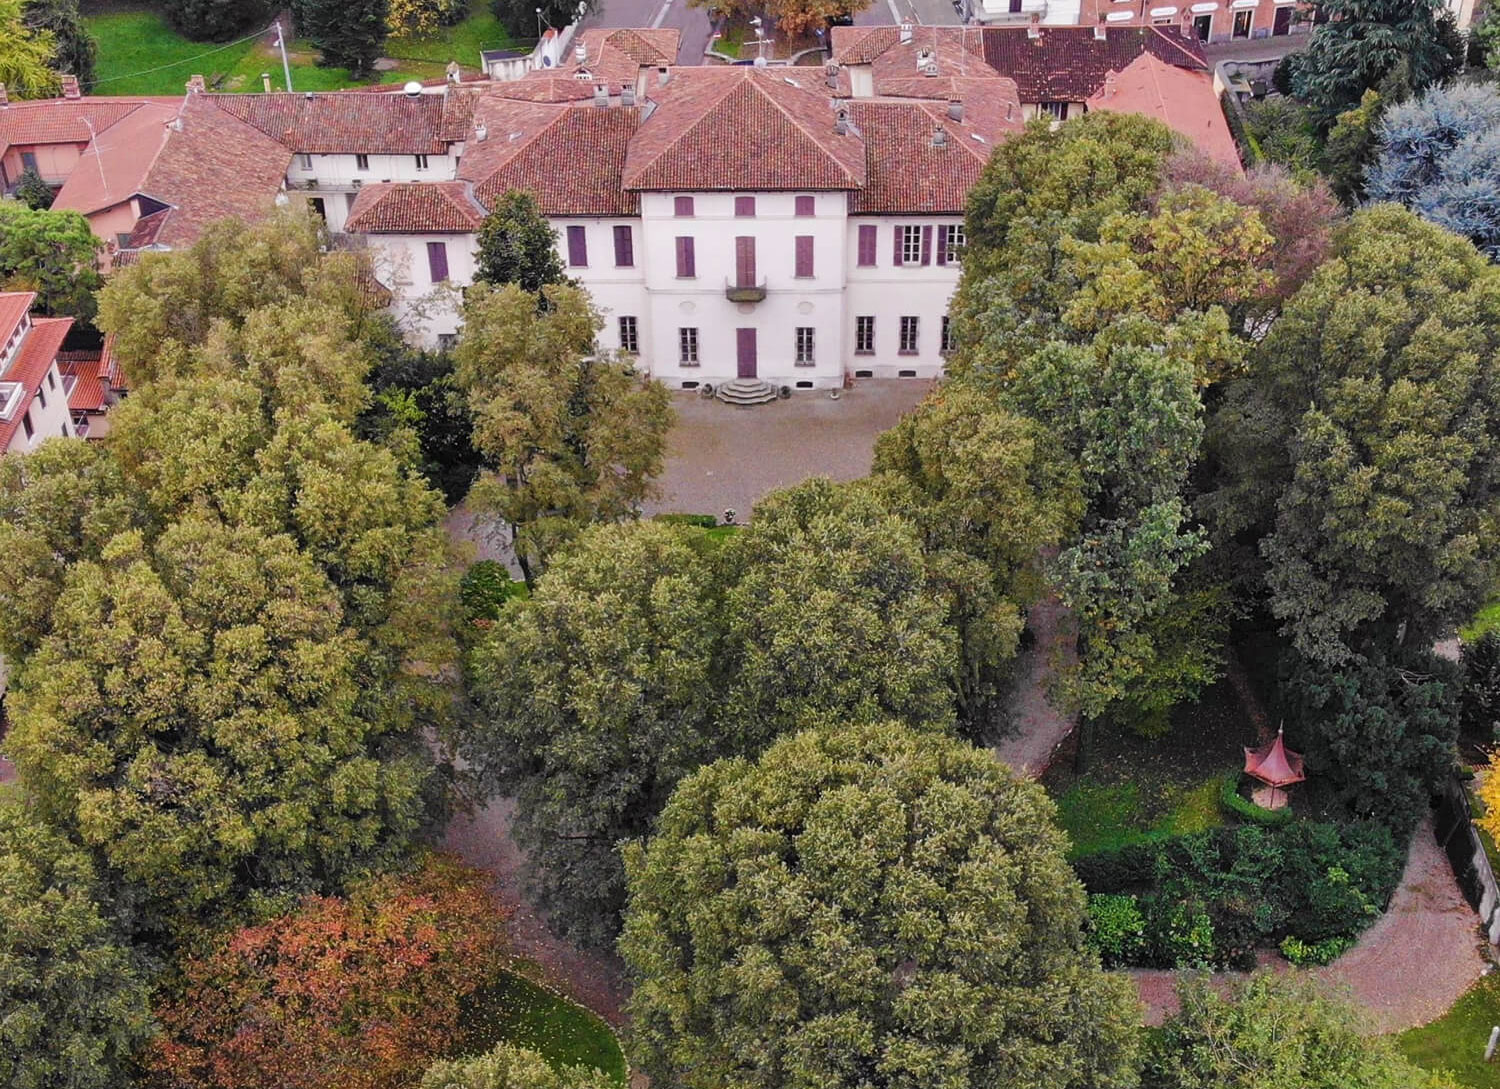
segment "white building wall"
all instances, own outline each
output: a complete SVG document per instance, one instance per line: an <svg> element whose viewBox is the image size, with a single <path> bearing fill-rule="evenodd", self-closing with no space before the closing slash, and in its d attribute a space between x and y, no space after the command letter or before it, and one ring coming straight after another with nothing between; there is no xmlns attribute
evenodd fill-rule
<svg viewBox="0 0 1500 1089"><path fill-rule="evenodd" d="M419 167L416 155L368 155L366 169L360 169L358 156L351 154L295 154L287 170L286 186L294 195L299 193L310 202L321 199L324 216L331 231L342 232L350 209L361 185L382 182L423 182L450 181L455 178L462 145L451 145L449 154L426 155L427 167Z"/></svg>
<svg viewBox="0 0 1500 1089"><path fill-rule="evenodd" d="M922 378L929 379L942 373L945 358L941 350L942 322L961 274L958 264L937 264L937 253L943 226L962 225L962 217L872 216L850 218L846 251L848 287L846 294L845 336L849 347L848 370L857 376ZM931 227L933 237L930 264L895 264L894 231L902 226ZM874 317L874 353L856 353L856 327L859 316ZM859 266L859 226L875 226L875 265ZM911 354L900 352L900 318L904 316L917 317L918 350Z"/></svg>
<svg viewBox="0 0 1500 1089"><path fill-rule="evenodd" d="M376 278L391 289L394 298L392 306L393 316L410 340L424 347L438 347L444 337L456 335L460 326L461 288L473 282L478 237L473 234L446 234L412 235L384 234L367 236ZM430 269L427 243L442 243L446 250L449 275L447 281L433 282Z"/></svg>
<svg viewBox="0 0 1500 1089"><path fill-rule="evenodd" d="M33 450L48 438L76 438L62 378L54 361L40 382L26 411L33 432L28 439L24 425L17 427L5 453L24 453Z"/></svg>

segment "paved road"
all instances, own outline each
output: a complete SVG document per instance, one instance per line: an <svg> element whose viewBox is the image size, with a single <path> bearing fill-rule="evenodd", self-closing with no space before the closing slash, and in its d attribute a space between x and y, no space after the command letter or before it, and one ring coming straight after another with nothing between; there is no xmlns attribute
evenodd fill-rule
<svg viewBox="0 0 1500 1089"><path fill-rule="evenodd" d="M706 9L688 7L685 0L604 0L599 9L585 21L584 27L640 28L677 28L682 34L676 63L683 65L701 64L712 31Z"/></svg>
<svg viewBox="0 0 1500 1089"><path fill-rule="evenodd" d="M855 16L855 24L861 26L892 25L907 19L919 25L958 25L961 21L949 0L873 0L871 6Z"/></svg>

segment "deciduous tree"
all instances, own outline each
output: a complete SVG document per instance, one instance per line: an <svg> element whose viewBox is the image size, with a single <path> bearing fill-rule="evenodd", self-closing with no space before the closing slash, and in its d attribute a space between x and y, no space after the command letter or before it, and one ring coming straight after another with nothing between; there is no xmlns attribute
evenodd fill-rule
<svg viewBox="0 0 1500 1089"><path fill-rule="evenodd" d="M595 355L594 337L601 321L584 291L558 284L545 289L546 307L539 315L535 297L516 284L497 288L477 283L466 295L464 334L455 353L457 382L468 397L475 420L474 444L489 468L475 485L472 501L481 512L499 520L509 532L516 559L531 584L558 548L588 524L627 518L650 493L664 461L666 435L675 417L665 388L615 360Z"/></svg>
<svg viewBox="0 0 1500 1089"><path fill-rule="evenodd" d="M479 232L475 279L497 285L513 283L540 297L545 286L567 282L560 255L556 247L556 233L542 214L535 198L530 192L511 190L496 199Z"/></svg>
<svg viewBox="0 0 1500 1089"><path fill-rule="evenodd" d="M58 91L59 83L53 67L57 43L51 31L37 29L26 23L22 0L0 0L0 82L5 84L8 94L21 99L50 97Z"/></svg>
<svg viewBox="0 0 1500 1089"><path fill-rule="evenodd" d="M614 1089L615 1082L600 1071L579 1066L555 1070L538 1052L502 1044L484 1054L434 1063L423 1075L420 1089Z"/></svg>
<svg viewBox="0 0 1500 1089"><path fill-rule="evenodd" d="M488 891L490 876L442 857L429 857L413 874L376 877L357 885L346 898L310 897L291 913L219 937L204 954L187 956L181 966L182 983L155 1009L164 1031L151 1047L147 1084L168 1089L276 1089L292 1085L309 1089L403 1089L416 1081L426 1064L458 1040L461 1002L498 973L504 957L503 918Z"/></svg>
<svg viewBox="0 0 1500 1089"><path fill-rule="evenodd" d="M0 202L0 290L37 292L35 307L41 314L73 316L87 322L92 320L96 307L94 292L101 284L96 260L102 245L83 216L73 210L34 210L19 202Z"/></svg>
<svg viewBox="0 0 1500 1089"><path fill-rule="evenodd" d="M713 764L678 785L648 844L627 850L630 896L621 948L636 985L630 1003L636 1057L655 1084L667 1087L908 1086L1107 1089L1136 1083L1136 1003L1128 982L1102 973L1083 943L1084 895L1064 860L1065 843L1044 793L977 748L886 724L802 732L779 742L754 763L738 758Z"/></svg>
<svg viewBox="0 0 1500 1089"><path fill-rule="evenodd" d="M152 1032L147 987L131 952L116 933L100 900L102 891L88 854L43 824L26 804L0 802L0 965L0 1010L0 1083L15 1089L108 1089L128 1082L131 1058Z"/></svg>

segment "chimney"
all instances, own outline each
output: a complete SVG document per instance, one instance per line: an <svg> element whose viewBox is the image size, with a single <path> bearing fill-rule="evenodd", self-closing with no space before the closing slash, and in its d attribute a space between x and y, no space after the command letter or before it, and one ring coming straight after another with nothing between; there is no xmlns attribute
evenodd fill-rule
<svg viewBox="0 0 1500 1089"><path fill-rule="evenodd" d="M0 82L0 108L7 107L8 105L8 98L4 82Z"/></svg>
<svg viewBox="0 0 1500 1089"><path fill-rule="evenodd" d="M585 44L579 43L574 50L574 57L575 63L581 66L585 64L587 60L587 48Z"/></svg>
<svg viewBox="0 0 1500 1089"><path fill-rule="evenodd" d="M205 77L201 74L193 74L187 82L186 87L188 94L200 94L206 91Z"/></svg>
<svg viewBox="0 0 1500 1089"><path fill-rule="evenodd" d="M961 100L957 99L953 99L949 101L947 109L947 116L952 120L956 122L962 122L963 118L963 105Z"/></svg>
<svg viewBox="0 0 1500 1089"><path fill-rule="evenodd" d="M825 65L825 81L827 86L832 89L838 88L838 81L840 66L835 63L830 63Z"/></svg>
<svg viewBox="0 0 1500 1089"><path fill-rule="evenodd" d="M634 107L636 100L636 90L634 84L626 84L621 87L620 102L621 106L626 107Z"/></svg>
<svg viewBox="0 0 1500 1089"><path fill-rule="evenodd" d="M61 76L61 80L62 94L65 99L77 99L81 98L81 92L79 82L76 75L66 74Z"/></svg>
<svg viewBox="0 0 1500 1089"><path fill-rule="evenodd" d="M659 86L665 86L671 77L667 66L660 66L658 69L658 82Z"/></svg>
<svg viewBox="0 0 1500 1089"><path fill-rule="evenodd" d="M593 94L593 104L598 107L608 107L610 98L609 93L608 86L604 84L595 84Z"/></svg>
<svg viewBox="0 0 1500 1089"><path fill-rule="evenodd" d="M1013 119L1013 103L1007 103L1006 110L1006 120L1009 121Z"/></svg>
<svg viewBox="0 0 1500 1089"><path fill-rule="evenodd" d="M460 67L456 61L450 61L445 70L447 82L451 84L458 84L461 80L461 71Z"/></svg>
<svg viewBox="0 0 1500 1089"><path fill-rule="evenodd" d="M1104 81L1104 96L1106 99L1114 97L1117 87L1117 74L1112 70L1107 72Z"/></svg>
<svg viewBox="0 0 1500 1089"><path fill-rule="evenodd" d="M270 74L264 71L261 75L264 92L268 94L272 92L272 86Z"/></svg>
<svg viewBox="0 0 1500 1089"><path fill-rule="evenodd" d="M848 131L847 111L840 109L836 114L834 129L835 135L846 135Z"/></svg>
<svg viewBox="0 0 1500 1089"><path fill-rule="evenodd" d="M1107 40L1107 29L1105 25L1101 23L1094 27L1094 40L1103 41Z"/></svg>
<svg viewBox="0 0 1500 1089"><path fill-rule="evenodd" d="M474 136L476 142L484 142L487 138L488 132L487 127L482 121L475 125Z"/></svg>
<svg viewBox="0 0 1500 1089"><path fill-rule="evenodd" d="M900 23L899 40L899 44L910 44L913 38L913 27L911 23L907 22Z"/></svg>
<svg viewBox="0 0 1500 1089"><path fill-rule="evenodd" d="M938 149L946 148L947 144L947 135L945 130L941 124L937 124L934 130L931 143L933 148Z"/></svg>

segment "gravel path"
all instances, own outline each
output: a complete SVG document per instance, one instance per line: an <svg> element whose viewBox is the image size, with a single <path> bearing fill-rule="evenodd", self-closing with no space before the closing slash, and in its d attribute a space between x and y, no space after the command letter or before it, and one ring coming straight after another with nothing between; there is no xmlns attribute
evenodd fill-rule
<svg viewBox="0 0 1500 1089"><path fill-rule="evenodd" d="M1366 1011L1373 1031L1388 1033L1424 1024L1444 1014L1486 968L1477 917L1464 899L1427 820L1415 832L1403 878L1385 914L1363 934L1355 947L1332 964L1314 971L1324 981L1347 992ZM1179 1008L1173 987L1176 973L1162 970L1132 970L1149 1024L1157 1025ZM1296 971L1275 953L1262 954L1261 964L1282 971ZM1215 973L1214 980L1229 981L1239 973Z"/></svg>
<svg viewBox="0 0 1500 1089"><path fill-rule="evenodd" d="M1021 674L1010 705L1011 733L992 747L999 759L1032 778L1038 778L1046 769L1057 749L1073 729L1076 718L1055 707L1048 695L1052 673L1076 661L1076 643L1068 611L1055 597L1049 597L1030 608L1027 623L1034 637L1033 643L1023 656L1020 666Z"/></svg>

